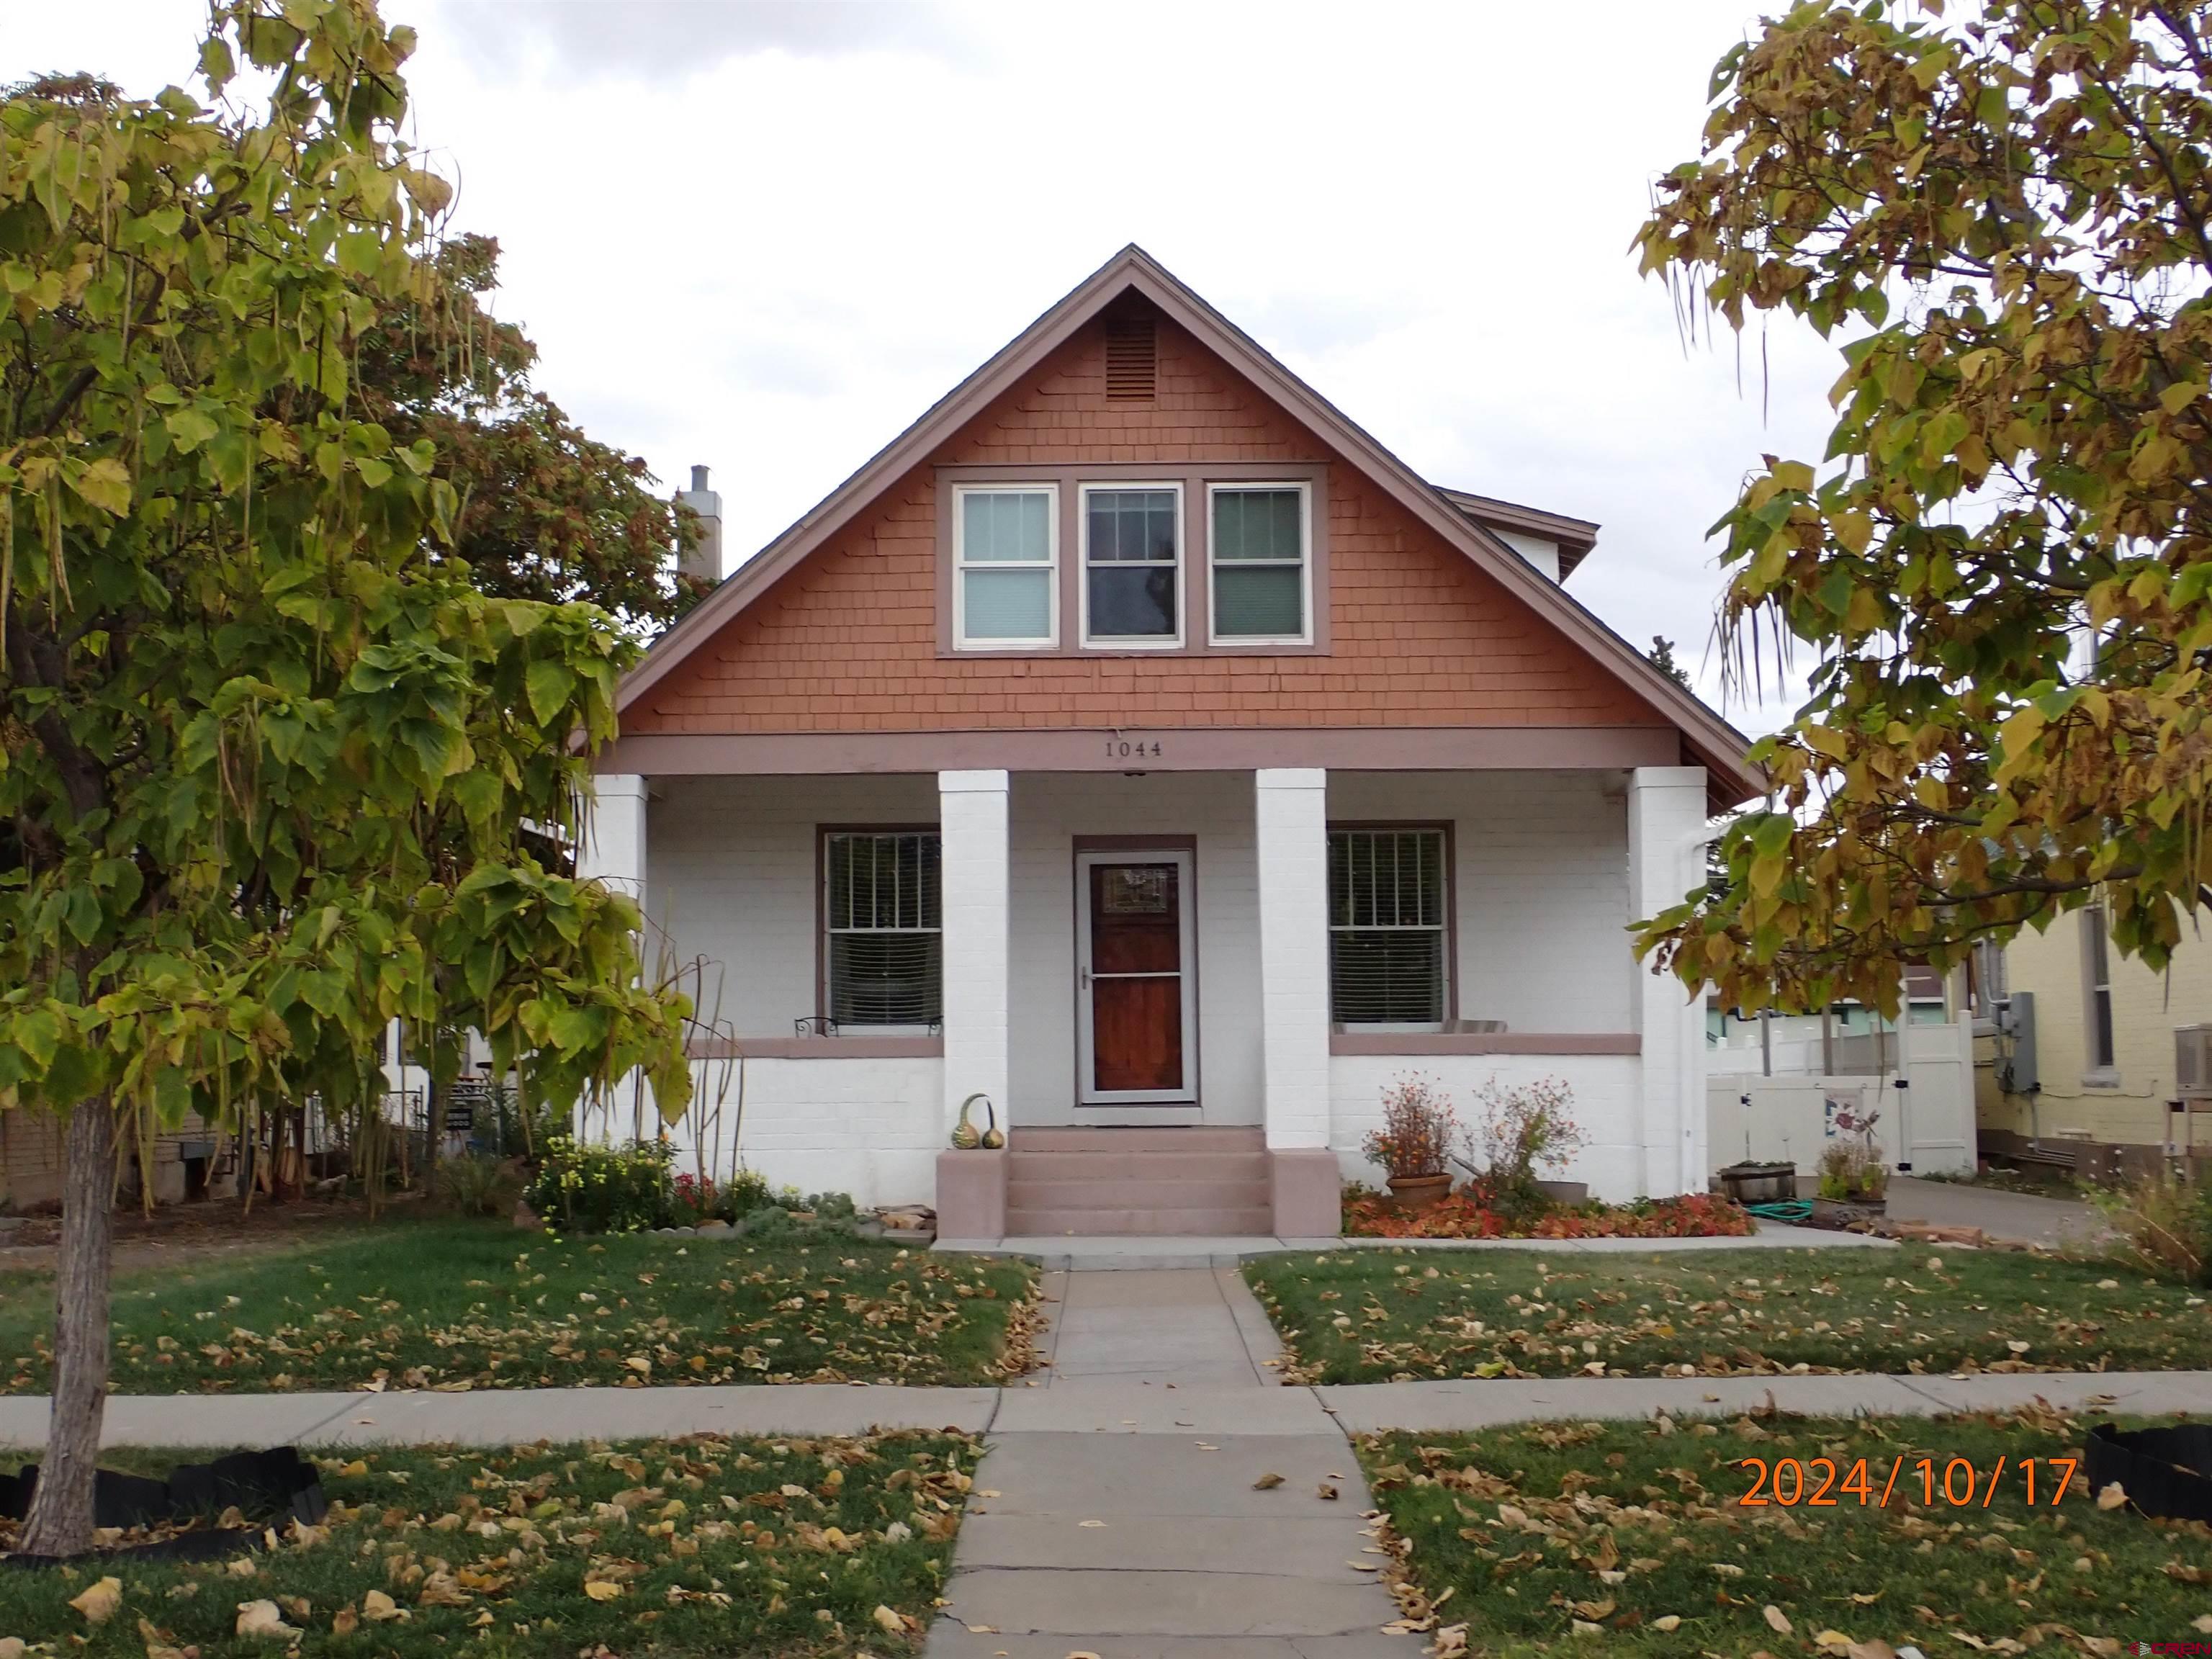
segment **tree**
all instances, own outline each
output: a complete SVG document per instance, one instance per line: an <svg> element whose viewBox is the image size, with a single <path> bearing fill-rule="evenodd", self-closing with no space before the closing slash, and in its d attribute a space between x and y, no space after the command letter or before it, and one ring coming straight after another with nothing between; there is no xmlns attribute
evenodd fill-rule
<svg viewBox="0 0 2212 1659"><path fill-rule="evenodd" d="M1673 642L1662 635L1654 635L1650 649L1646 653L1647 659L1656 668L1684 690L1694 692L1694 685L1688 673L1677 661L1674 654Z"/></svg>
<svg viewBox="0 0 2212 1659"><path fill-rule="evenodd" d="M2211 48L2203 6L2137 0L1986 0L1954 18L1931 0L1919 8L1802 4L1720 60L1701 158L1665 175L1640 240L1643 265L1687 290L1691 318L1781 312L1844 339L1826 466L1769 456L1719 524L1731 574L1721 615L1731 676L1761 672L1794 642L1811 649L1810 696L1789 729L1759 746L1776 793L1724 834L1725 883L1643 924L1638 942L1692 985L1712 980L1732 1006L1808 1006L1851 996L1894 1012L1900 958L1950 966L1982 935L2001 938L2100 901L2118 947L2159 966L2207 902L2208 652L2212 650L2212 179Z"/></svg>
<svg viewBox="0 0 2212 1659"><path fill-rule="evenodd" d="M631 902L549 869L538 850L577 822L587 744L611 732L614 685L637 647L600 609L485 594L452 553L460 501L428 436L401 444L364 410L355 365L378 320L409 306L427 332L467 320L433 253L449 189L397 142L410 32L385 27L372 0L216 0L200 66L212 108L175 88L139 102L88 77L39 81L0 102L0 817L12 826L16 862L0 874L0 1109L50 1109L67 1116L51 1442L21 1548L59 1554L84 1547L107 1370L108 1223L118 1140L261 1101L357 1102L379 1085L372 1054L387 1020L467 1020L543 1101L564 1102L641 1068L670 1113L687 1098L680 1000L641 987ZM241 55L269 91L258 113L231 114L222 100ZM440 1006L429 965L456 964Z"/></svg>
<svg viewBox="0 0 2212 1659"><path fill-rule="evenodd" d="M538 349L516 325L493 319L483 299L497 288L499 245L488 236L459 235L438 247L439 301L456 315L427 320L410 295L386 304L358 343L362 410L402 446L428 437L437 453L434 474L453 483L459 498L450 556L465 563L477 586L490 594L553 602L586 598L614 612L635 631L650 634L676 621L713 586L677 568L698 538L697 521L688 507L655 495L644 460L589 437L530 380Z"/></svg>

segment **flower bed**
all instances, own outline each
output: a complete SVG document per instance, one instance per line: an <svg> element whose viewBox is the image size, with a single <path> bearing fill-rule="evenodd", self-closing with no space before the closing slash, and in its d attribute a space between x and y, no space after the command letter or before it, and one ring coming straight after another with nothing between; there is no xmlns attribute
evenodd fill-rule
<svg viewBox="0 0 2212 1659"><path fill-rule="evenodd" d="M1565 1205L1509 1215L1483 1206L1468 1188L1461 1188L1433 1207L1414 1214L1396 1210L1389 1196L1355 1187L1346 1190L1342 1209L1342 1231L1345 1237L1402 1238L1531 1238L1738 1237L1753 1233L1753 1218L1744 1209L1715 1195L1696 1194L1609 1205L1595 1202Z"/></svg>

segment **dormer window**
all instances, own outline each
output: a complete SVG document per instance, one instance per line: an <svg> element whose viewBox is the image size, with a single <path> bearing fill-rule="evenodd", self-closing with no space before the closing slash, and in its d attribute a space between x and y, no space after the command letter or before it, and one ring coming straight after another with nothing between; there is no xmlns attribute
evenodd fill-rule
<svg viewBox="0 0 2212 1659"><path fill-rule="evenodd" d="M957 489L955 503L955 629L961 645L968 649L1050 647L1057 642L1057 489L1051 484Z"/></svg>
<svg viewBox="0 0 2212 1659"><path fill-rule="evenodd" d="M937 650L945 656L1083 657L1293 655L1330 651L1328 471L1326 463L1206 459L1100 459L966 461L937 468L936 538Z"/></svg>
<svg viewBox="0 0 2212 1659"><path fill-rule="evenodd" d="M1310 514L1309 489L1301 483L1211 485L1212 635L1215 642L1303 644L1311 638L1308 620L1311 605L1310 568Z"/></svg>
<svg viewBox="0 0 2212 1659"><path fill-rule="evenodd" d="M1125 647L1172 647L1181 644L1181 490L1177 485L1133 486L1082 486L1083 637L1085 644Z"/></svg>

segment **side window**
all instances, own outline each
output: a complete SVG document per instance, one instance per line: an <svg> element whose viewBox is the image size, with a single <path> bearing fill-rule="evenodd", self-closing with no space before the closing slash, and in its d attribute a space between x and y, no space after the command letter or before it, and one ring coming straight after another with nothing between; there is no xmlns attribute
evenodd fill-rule
<svg viewBox="0 0 2212 1659"><path fill-rule="evenodd" d="M1211 485L1212 520L1210 541L1212 636L1214 642L1304 644L1310 641L1310 494L1304 484Z"/></svg>
<svg viewBox="0 0 2212 1659"><path fill-rule="evenodd" d="M958 488L955 501L954 637L962 648L1049 647L1057 643L1057 491L1054 486Z"/></svg>
<svg viewBox="0 0 2212 1659"><path fill-rule="evenodd" d="M1341 1025L1440 1026L1449 1006L1448 900L1443 832L1437 828L1332 829L1328 832L1331 1022Z"/></svg>
<svg viewBox="0 0 2212 1659"><path fill-rule="evenodd" d="M940 836L937 830L828 832L823 844L824 1013L837 1026L927 1028L942 1020Z"/></svg>

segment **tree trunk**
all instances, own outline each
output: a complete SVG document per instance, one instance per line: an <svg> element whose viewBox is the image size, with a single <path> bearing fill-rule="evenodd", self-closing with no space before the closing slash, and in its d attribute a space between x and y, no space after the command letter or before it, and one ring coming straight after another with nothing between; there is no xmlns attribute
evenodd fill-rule
<svg viewBox="0 0 2212 1659"><path fill-rule="evenodd" d="M94 1487L109 1374L112 1200L116 1170L115 1115L112 1097L104 1094L80 1103L70 1115L66 1134L63 1219L55 1273L54 1363L49 1443L18 1549L26 1554L64 1555L82 1553L92 1547Z"/></svg>

